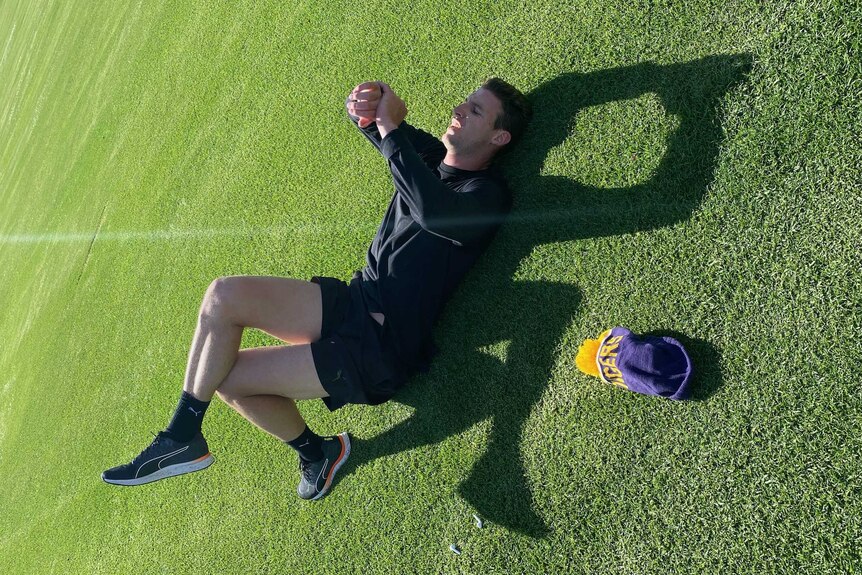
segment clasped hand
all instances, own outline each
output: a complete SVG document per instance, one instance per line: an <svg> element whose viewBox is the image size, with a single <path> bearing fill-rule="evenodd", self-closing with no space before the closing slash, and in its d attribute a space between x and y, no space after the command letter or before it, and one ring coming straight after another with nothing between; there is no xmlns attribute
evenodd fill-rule
<svg viewBox="0 0 862 575"><path fill-rule="evenodd" d="M405 103L395 93L388 84L381 82L366 82L356 86L349 95L346 104L348 113L357 118L359 127L364 128L375 122L381 127L392 129L396 127L406 118L407 110Z"/></svg>

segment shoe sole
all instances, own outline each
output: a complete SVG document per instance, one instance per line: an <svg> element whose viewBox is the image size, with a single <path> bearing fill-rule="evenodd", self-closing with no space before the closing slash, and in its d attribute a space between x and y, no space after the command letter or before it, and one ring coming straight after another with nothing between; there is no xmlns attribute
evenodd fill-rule
<svg viewBox="0 0 862 575"><path fill-rule="evenodd" d="M343 432L336 436L340 439L342 446L342 452L340 456L335 462L322 490L310 500L316 500L324 496L328 492L336 473L346 461L350 453L350 441L347 432Z"/></svg>
<svg viewBox="0 0 862 575"><path fill-rule="evenodd" d="M209 452L207 454L193 461L168 466L146 476L138 478L125 480L119 479L109 479L102 475L102 479L108 483L117 485L130 486L140 485L175 476L202 470L210 466L214 461L213 457Z"/></svg>

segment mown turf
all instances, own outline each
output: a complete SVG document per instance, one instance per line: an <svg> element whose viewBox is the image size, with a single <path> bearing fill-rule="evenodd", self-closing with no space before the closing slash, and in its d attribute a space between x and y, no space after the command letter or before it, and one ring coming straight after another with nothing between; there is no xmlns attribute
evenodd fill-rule
<svg viewBox="0 0 862 575"><path fill-rule="evenodd" d="M796 2L519 2L129 3L16 2L0 5L0 303L0 573L851 573L860 571L861 344L859 248L862 89L860 9L850 3L811 0ZM229 274L348 277L358 268L393 191L385 163L344 118L343 99L354 84L374 78L388 82L408 103L410 123L441 134L453 106L490 75L500 75L530 95L537 115L524 144L505 165L516 193L513 216L447 308L435 333L443 354L389 404L374 408L351 406L332 414L316 401L300 405L312 428L324 434L347 429L355 436L354 452L331 495L311 505L295 498L296 457L216 400L204 427L217 463L206 471L131 490L105 485L98 474L135 454L166 424L178 396L201 297L212 279ZM614 325L677 336L688 346L697 370L694 400L675 404L606 387L577 371L573 359L580 341ZM280 343L257 331L246 331L244 347Z"/></svg>

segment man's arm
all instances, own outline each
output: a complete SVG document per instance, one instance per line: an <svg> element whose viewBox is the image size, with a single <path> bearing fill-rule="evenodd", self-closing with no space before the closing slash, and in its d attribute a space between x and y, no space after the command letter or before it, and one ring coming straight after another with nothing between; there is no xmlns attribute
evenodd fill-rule
<svg viewBox="0 0 862 575"><path fill-rule="evenodd" d="M378 82L367 82L357 86L348 96L345 102L348 117L352 122L373 145L379 151L384 134L381 134L378 124L376 112L382 94ZM439 140L429 133L414 127L403 121L398 127L404 129L413 146L422 159L429 163L439 162L445 154L445 148Z"/></svg>

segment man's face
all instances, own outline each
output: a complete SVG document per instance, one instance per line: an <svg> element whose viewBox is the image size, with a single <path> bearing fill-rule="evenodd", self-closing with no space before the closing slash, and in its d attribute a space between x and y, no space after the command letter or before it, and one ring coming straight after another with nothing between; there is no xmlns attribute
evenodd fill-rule
<svg viewBox="0 0 862 575"><path fill-rule="evenodd" d="M498 116L502 111L502 103L490 90L480 88L468 96L466 100L453 109L452 118L446 132L439 138L448 150L463 154L483 150L491 146L495 147L491 140L503 130L495 130L493 126Z"/></svg>

